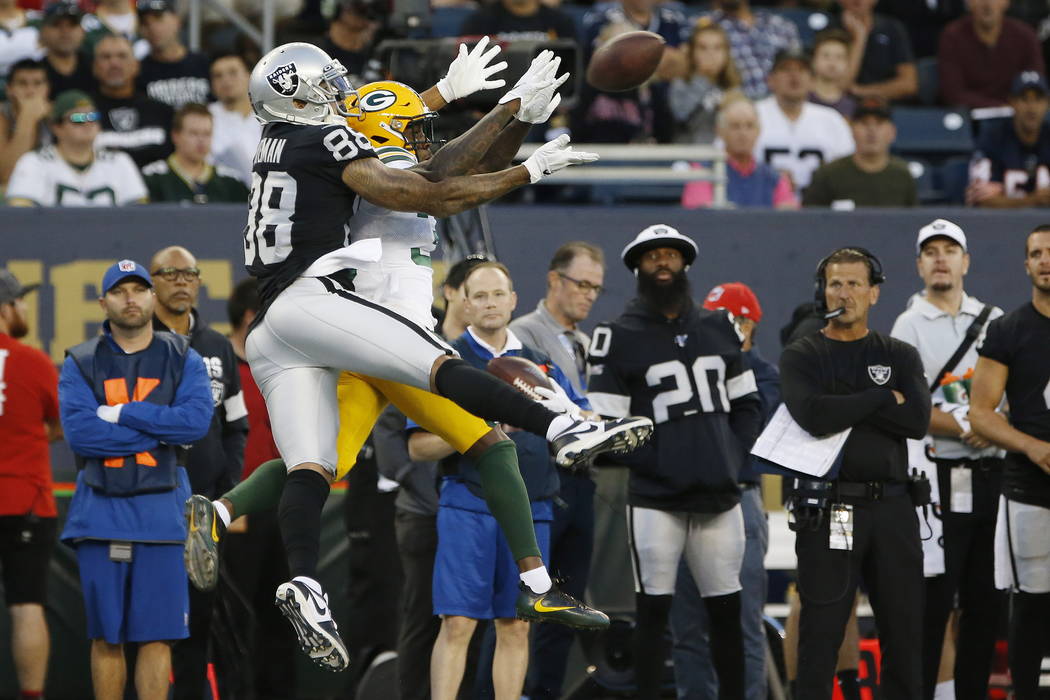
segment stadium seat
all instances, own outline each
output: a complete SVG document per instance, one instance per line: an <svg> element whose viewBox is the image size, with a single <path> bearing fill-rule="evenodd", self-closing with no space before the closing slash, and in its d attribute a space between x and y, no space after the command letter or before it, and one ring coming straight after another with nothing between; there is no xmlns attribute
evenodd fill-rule
<svg viewBox="0 0 1050 700"><path fill-rule="evenodd" d="M475 8L467 7L440 7L434 9L431 18L431 36L435 38L454 37L461 36L461 28L467 16L473 12Z"/></svg>
<svg viewBox="0 0 1050 700"><path fill-rule="evenodd" d="M923 105L932 106L937 104L939 95L939 78L936 57L927 57L918 59L916 63L918 76L919 88L919 97L920 101Z"/></svg>
<svg viewBox="0 0 1050 700"><path fill-rule="evenodd" d="M915 181L918 198L921 204L927 204L940 202L943 196L937 185L935 174L935 169L929 161L922 159L908 159L907 163L910 173Z"/></svg>
<svg viewBox="0 0 1050 700"><path fill-rule="evenodd" d="M965 192L969 179L970 156L957 156L945 160L939 167L937 172L938 188L942 193L944 201L949 204L963 204L965 199Z"/></svg>
<svg viewBox="0 0 1050 700"><path fill-rule="evenodd" d="M831 16L824 12L801 8L769 8L770 12L789 20L797 26L801 40L804 46L811 47L816 34L829 26Z"/></svg>
<svg viewBox="0 0 1050 700"><path fill-rule="evenodd" d="M893 111L893 119L898 132L893 148L895 153L920 156L927 155L971 154L974 148L970 118L965 112L953 110L928 107L896 107Z"/></svg>

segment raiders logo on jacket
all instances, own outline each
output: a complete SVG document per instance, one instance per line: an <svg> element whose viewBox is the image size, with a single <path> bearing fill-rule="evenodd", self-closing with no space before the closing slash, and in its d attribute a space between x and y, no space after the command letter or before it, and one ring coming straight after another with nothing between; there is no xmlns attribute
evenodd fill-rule
<svg viewBox="0 0 1050 700"><path fill-rule="evenodd" d="M593 334L588 360L591 366L588 396L595 410L604 416L649 416L656 425L650 444L622 460L632 468L629 486L629 503L634 506L690 512L723 512L739 502L738 479L742 463L761 427L760 401L754 376L741 350L741 339L728 313L695 307L671 321L636 298L618 320L598 325Z"/></svg>

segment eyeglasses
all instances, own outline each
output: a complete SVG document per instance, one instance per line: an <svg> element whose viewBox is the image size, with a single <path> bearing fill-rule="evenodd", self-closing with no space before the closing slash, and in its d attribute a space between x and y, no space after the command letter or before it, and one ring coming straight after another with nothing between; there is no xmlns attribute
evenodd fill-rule
<svg viewBox="0 0 1050 700"><path fill-rule="evenodd" d="M560 272L557 274L562 278L574 284L580 293L587 294L593 292L597 295L601 295L604 290L603 285L596 285L584 280L579 280Z"/></svg>
<svg viewBox="0 0 1050 700"><path fill-rule="evenodd" d="M164 267L151 272L151 275L160 277L166 281L170 282L174 282L181 277L183 279L188 282L192 282L200 278L200 269L195 267L182 269L173 267Z"/></svg>
<svg viewBox="0 0 1050 700"><path fill-rule="evenodd" d="M95 111L89 112L72 112L67 118L69 122L75 124L92 123L97 121L101 118L99 112Z"/></svg>

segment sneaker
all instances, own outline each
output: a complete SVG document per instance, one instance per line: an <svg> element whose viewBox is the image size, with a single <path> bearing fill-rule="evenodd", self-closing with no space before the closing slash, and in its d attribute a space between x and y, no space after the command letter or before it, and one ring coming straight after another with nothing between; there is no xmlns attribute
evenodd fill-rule
<svg viewBox="0 0 1050 700"><path fill-rule="evenodd" d="M275 604L291 623L297 635L301 650L315 663L326 670L337 672L345 670L349 664L348 652L338 633L336 624L332 617L327 596L319 587L315 588L298 579L281 584L277 589Z"/></svg>
<svg viewBox="0 0 1050 700"><path fill-rule="evenodd" d="M210 500L200 495L194 495L185 501L184 513L187 524L187 535L184 545L184 559L186 571L193 586L199 590L204 592L213 590L217 585L219 569L219 560L218 545L226 531L226 527L216 513Z"/></svg>
<svg viewBox="0 0 1050 700"><path fill-rule="evenodd" d="M566 468L578 462L586 462L603 453L625 454L632 451L646 442L652 434L654 423L647 417L627 417L619 419L601 421L579 420L557 435L551 442L557 464Z"/></svg>
<svg viewBox="0 0 1050 700"><path fill-rule="evenodd" d="M597 630L609 628L610 622L605 613L587 606L561 590L555 585L544 594L536 594L521 581L520 586L521 592L516 602L516 614L519 619L537 622L550 622L580 629Z"/></svg>

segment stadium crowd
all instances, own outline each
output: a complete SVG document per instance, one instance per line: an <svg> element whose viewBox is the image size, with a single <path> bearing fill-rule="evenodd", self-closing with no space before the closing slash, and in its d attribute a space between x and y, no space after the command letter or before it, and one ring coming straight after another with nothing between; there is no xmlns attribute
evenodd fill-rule
<svg viewBox="0 0 1050 700"><path fill-rule="evenodd" d="M605 282L607 260L594 243L576 240L550 252L545 295L534 309L519 309L509 269L480 255L458 261L444 279L436 329L470 365L515 355L542 365L569 416L652 417L655 442L618 462L632 468L626 491L636 602L631 685L640 698L822 698L860 699L854 595L861 580L880 629L884 698L986 698L996 634L1007 629L1014 698L1035 700L1050 616L1050 433L1047 391L1025 391L1017 377L1045 383L1050 367L1036 355L1050 338L1050 228L1038 227L1026 238L1025 261L1034 300L1012 314L964 293L971 262L965 230L940 218L916 232L915 259L922 287L887 335L869 331L866 318L884 280L880 260L864 249L833 250L817 267L815 304L804 305L785 331L786 360L769 363L752 340L763 309L751 288L730 280L704 280L704 290L692 289L686 274L698 251L690 237L659 223L624 241L621 261L637 278L637 296L616 320L588 318ZM285 479L264 401L246 361L245 338L262 306L254 278L240 282L229 298L230 338L209 329L195 308L203 275L191 251L171 245L144 262L116 261L97 286L108 323L104 335L71 349L59 376L45 357L17 341L27 333L24 297L36 288L0 271L0 391L22 393L13 412L0 393L0 435L23 449L0 459L0 476L19 485L0 496L0 556L21 700L44 697L49 636L42 612L49 556L57 539L78 548L96 698L118 698L132 684L141 698L176 697L296 697L295 636L272 605L274 587L287 579L276 507L243 485ZM1002 0L907 2L856 0L804 4L826 24L800 28L781 7L722 0L703 8L641 0L601 3L575 15L553 1L501 0L465 12L459 34L517 41L565 38L578 42L583 59L624 30L649 29L668 44L652 80L629 92L601 92L580 81L576 104L558 109L534 137L571 133L574 143L710 143L725 151L728 201L740 208L919 206L921 174L894 147L905 124L894 118L922 101L919 62L936 57L937 102L972 132L957 203L990 208L1040 207L1050 203L1050 93L1042 45L1050 12ZM0 71L7 76L0 111L0 181L7 206L122 206L155 202L244 203L258 175L251 170L262 131L248 98L249 74L261 52L217 29L210 58L185 47L182 7L172 0L55 0L36 7L0 0ZM349 478L347 518L352 575L346 606L367 622L345 632L354 684L389 651L397 651L399 698L562 698L571 646L595 633L522 621L518 592L527 590L485 489L483 459L390 407L380 417ZM768 585L762 561L770 540L758 464L747 450L780 405L813 435L847 431L841 475L784 488L799 533L799 596L787 626L783 677L771 659L762 618ZM584 601L594 546L595 468L558 469L541 439L504 424L517 456L542 557L568 595ZM347 66L356 87L386 77L375 49L394 32L373 2L285 3L278 39L307 39ZM218 592L182 586L191 554L183 565L181 503L192 491L217 510L210 533L227 573ZM65 531L59 536L46 447L62 430L84 464ZM120 522L118 500L130 495L156 516L148 533L100 528L96 509ZM687 183L677 199L685 209L713 206L713 182ZM257 621L247 639L220 614L232 598ZM140 486L155 476L152 452L179 469L170 484ZM696 449L710 459L700 475L680 468L681 453ZM919 537L932 500L940 537ZM121 365L120 390L97 369L103 361ZM804 490L827 490L815 523ZM132 673L125 668L124 642L140 647ZM1004 398L1016 412L1012 425L1001 419Z"/></svg>

